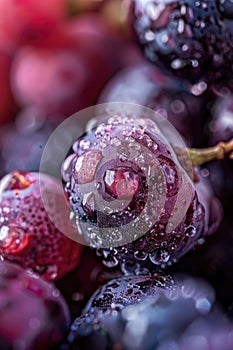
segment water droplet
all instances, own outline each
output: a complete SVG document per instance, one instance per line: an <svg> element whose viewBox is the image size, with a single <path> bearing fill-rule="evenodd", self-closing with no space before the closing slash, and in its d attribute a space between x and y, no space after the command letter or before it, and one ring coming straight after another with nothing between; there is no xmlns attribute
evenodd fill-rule
<svg viewBox="0 0 233 350"><path fill-rule="evenodd" d="M76 157L76 155L75 154L71 154L71 155L67 157L65 161L64 161L62 165L61 170L62 177L64 181L69 181L70 176L71 166L73 161Z"/></svg>
<svg viewBox="0 0 233 350"><path fill-rule="evenodd" d="M147 259L148 255L148 253L143 251L135 251L134 253L134 257L138 260L139 260L143 261Z"/></svg>
<svg viewBox="0 0 233 350"><path fill-rule="evenodd" d="M150 30L146 32L145 35L145 40L148 41L153 41L155 38L155 33L152 31Z"/></svg>
<svg viewBox="0 0 233 350"><path fill-rule="evenodd" d="M88 151L78 158L75 164L74 173L75 180L80 184L83 184L91 182L95 179L96 169L103 156L101 152L97 150L93 150L95 151Z"/></svg>
<svg viewBox="0 0 233 350"><path fill-rule="evenodd" d="M124 274L127 275L131 275L133 273L134 275L135 271L141 266L139 264L132 261L131 262L129 261L123 261L121 265L121 269Z"/></svg>
<svg viewBox="0 0 233 350"><path fill-rule="evenodd" d="M211 305L210 301L206 298L202 297L202 298L197 299L195 305L197 310L202 314L206 314L210 311L211 307Z"/></svg>
<svg viewBox="0 0 233 350"><path fill-rule="evenodd" d="M74 152L77 152L76 149L78 150L81 149L83 151L87 151L91 146L91 142L88 140L82 139L82 141L81 139L76 147L76 142L73 147Z"/></svg>
<svg viewBox="0 0 233 350"><path fill-rule="evenodd" d="M183 68L186 64L183 60L179 59L174 59L171 63L171 68L175 69L176 70Z"/></svg>
<svg viewBox="0 0 233 350"><path fill-rule="evenodd" d="M108 170L106 171L104 176L105 188L107 192L115 198L120 199L125 199L132 198L133 196L136 192L138 188L139 184L139 175L135 174L134 172L124 168L117 168L113 170Z"/></svg>
<svg viewBox="0 0 233 350"><path fill-rule="evenodd" d="M106 259L102 260L103 263L106 267L111 268L115 267L117 266L119 262L117 258L116 257L111 255L111 256L107 258L109 259Z"/></svg>
<svg viewBox="0 0 233 350"><path fill-rule="evenodd" d="M111 140L110 144L111 142L111 146L112 145L116 147L119 147L121 144L121 142L119 138L115 137Z"/></svg>
<svg viewBox="0 0 233 350"><path fill-rule="evenodd" d="M107 142L103 140L102 139L99 143L100 147L103 149L107 147Z"/></svg>
<svg viewBox="0 0 233 350"><path fill-rule="evenodd" d="M170 258L168 251L160 249L159 249L149 254L149 258L152 263L156 265L160 265L164 263L167 263Z"/></svg>
<svg viewBox="0 0 233 350"><path fill-rule="evenodd" d="M49 265L47 268L46 274L49 275L49 276L51 279L52 280L56 279L58 273L58 269L57 265Z"/></svg>
<svg viewBox="0 0 233 350"><path fill-rule="evenodd" d="M190 90L193 95L198 96L202 95L206 90L208 86L205 81L201 81L196 84L192 85Z"/></svg>
<svg viewBox="0 0 233 350"><path fill-rule="evenodd" d="M204 238L200 238L199 240L198 238L197 244L200 245L204 244L205 243L205 239Z"/></svg>
<svg viewBox="0 0 233 350"><path fill-rule="evenodd" d="M29 241L29 237L21 227L12 224L10 225L2 225L0 228L0 250L6 253L11 254L19 253L21 251L28 245Z"/></svg>
<svg viewBox="0 0 233 350"><path fill-rule="evenodd" d="M186 298L190 298L195 294L196 290L196 288L195 283L193 279L187 279L181 287L181 291L183 296Z"/></svg>
<svg viewBox="0 0 233 350"><path fill-rule="evenodd" d="M192 225L188 225L190 226L186 227L185 232L186 236L190 237L194 237L196 235L197 231L197 229Z"/></svg>
<svg viewBox="0 0 233 350"><path fill-rule="evenodd" d="M124 305L119 303L113 303L112 302L111 307L113 310L118 310L116 311L121 310L124 308Z"/></svg>

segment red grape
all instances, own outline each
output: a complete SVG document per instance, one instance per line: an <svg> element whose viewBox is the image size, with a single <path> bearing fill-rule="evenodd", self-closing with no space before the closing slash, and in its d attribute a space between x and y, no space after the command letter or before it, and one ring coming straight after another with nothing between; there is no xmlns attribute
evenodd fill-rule
<svg viewBox="0 0 233 350"><path fill-rule="evenodd" d="M21 44L29 44L48 36L52 34L61 24L67 16L67 12L66 8L67 4L66 0L51 0L47 1L33 0L0 0L0 45L4 50L11 51Z"/></svg>

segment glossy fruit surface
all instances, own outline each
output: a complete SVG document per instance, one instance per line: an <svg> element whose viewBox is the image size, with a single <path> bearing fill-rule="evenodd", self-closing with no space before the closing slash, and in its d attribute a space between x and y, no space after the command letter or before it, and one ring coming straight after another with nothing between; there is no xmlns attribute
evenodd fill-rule
<svg viewBox="0 0 233 350"><path fill-rule="evenodd" d="M153 275L126 276L113 279L95 292L88 302L83 312L84 315L89 312L93 312L94 309L99 310L106 312L110 309L123 309L125 306L134 304L142 301L146 299L150 296L158 296L166 290L171 290L176 287L174 287L174 282L170 276L165 276L158 273Z"/></svg>
<svg viewBox="0 0 233 350"><path fill-rule="evenodd" d="M39 181L38 173L19 172L15 171L5 176L0 183L0 254L3 258L17 263L25 268L29 268L42 275L45 279L52 280L59 279L78 264L80 256L81 246L64 235L52 222L49 215L54 215L59 207L59 197L56 180L42 173ZM40 191L47 193L50 206L50 213L46 212ZM65 220L61 215L60 221Z"/></svg>
<svg viewBox="0 0 233 350"><path fill-rule="evenodd" d="M166 69L173 74L189 80L195 82L202 79L207 82L228 81L232 76L232 67L233 51L232 40L233 36L232 5L231 1L201 0L202 1L184 0L164 0L160 1L154 0L132 0L132 7L133 25L139 42L143 49L147 59L161 67Z"/></svg>
<svg viewBox="0 0 233 350"><path fill-rule="evenodd" d="M231 350L231 341L232 323L214 303L214 292L212 288L200 280L192 278L187 278L178 282L175 288L169 288L161 290L159 294L148 296L134 303L120 307L113 302L109 308L105 309L94 307L80 317L76 319L72 326L68 339L68 344L67 349L88 349L88 343L94 349L102 350L109 349L113 350L117 347L124 350L133 349L148 349L165 350L173 347L179 350L184 350L189 349L196 350L201 348L211 350L217 350L220 345L225 350ZM125 293L130 290L126 286ZM133 290L130 299L134 294ZM136 277L131 277L132 281ZM107 287L105 291L109 291Z"/></svg>
<svg viewBox="0 0 233 350"><path fill-rule="evenodd" d="M152 270L174 262L197 244L201 238L215 230L218 226L221 215L216 214L214 221L217 224L212 226L211 211L211 203L213 199L206 188L200 202L199 194L203 189L202 185L195 187L191 179L177 159L173 150L155 123L150 119L118 114L112 117L107 118L90 130L74 143L73 148L74 153L68 157L63 167L63 178L71 207L76 217L77 231L81 232L89 245L97 249L107 267L115 266L120 262L122 269L126 269L125 265L133 263L134 269L145 267Z"/></svg>

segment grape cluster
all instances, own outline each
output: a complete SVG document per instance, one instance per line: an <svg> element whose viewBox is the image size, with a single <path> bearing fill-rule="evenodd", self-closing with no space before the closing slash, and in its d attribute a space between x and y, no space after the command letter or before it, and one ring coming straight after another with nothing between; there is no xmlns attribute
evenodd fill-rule
<svg viewBox="0 0 233 350"><path fill-rule="evenodd" d="M0 0L0 280L0 349L5 350L152 350L232 350L233 338L233 287L232 262L233 128L233 2L229 0L47 0Z"/></svg>

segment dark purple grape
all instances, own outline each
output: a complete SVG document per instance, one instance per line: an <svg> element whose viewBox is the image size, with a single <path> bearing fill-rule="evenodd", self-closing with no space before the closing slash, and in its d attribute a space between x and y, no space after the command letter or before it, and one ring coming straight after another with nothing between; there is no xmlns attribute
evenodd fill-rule
<svg viewBox="0 0 233 350"><path fill-rule="evenodd" d="M221 215L221 210L212 218L212 203L220 209L219 202L215 199L208 187L203 184L203 180L196 186L179 162L172 148L159 129L156 123L149 119L119 113L119 114L105 119L77 140L73 146L74 153L65 161L63 168L63 177L70 204L75 216L78 231L83 237L88 245L96 248L105 265L109 267L117 266L120 261L121 269L126 273L130 270L135 271L140 268L155 270L162 266L170 265L196 245L202 242L205 235L213 232L218 227Z"/></svg>
<svg viewBox="0 0 233 350"><path fill-rule="evenodd" d="M132 68L128 68L119 73L116 77L111 80L102 93L99 100L100 103L119 102L137 103L150 108L164 117L168 119L187 141L191 145L199 146L201 139L202 121L204 120L205 106L205 97L200 96L206 87L205 84L194 87L190 87L181 80L165 76L161 71L149 64L143 63Z"/></svg>
<svg viewBox="0 0 233 350"><path fill-rule="evenodd" d="M148 275L122 277L113 279L95 292L87 304L81 316L74 321L68 339L67 345L69 349L87 349L89 345L94 349L111 349L110 345L113 345L111 337L112 335L111 329L108 335L109 327L114 329L115 336L114 337L116 341L116 334L119 339L122 327L118 328L119 317L121 310L122 310L129 305L137 304L149 298L157 298L166 291L174 290L174 282L170 276L164 276L156 273L153 277ZM106 325L105 321L110 321L109 325ZM107 329L102 323L103 319Z"/></svg>
<svg viewBox="0 0 233 350"><path fill-rule="evenodd" d="M225 81L232 79L233 41L233 21L232 10L233 6L231 1L209 0L202 0L198 1L188 0L132 0L132 16L133 26L139 42L143 49L147 59L162 68L164 68L174 75L187 79L194 83L201 79L207 82Z"/></svg>
<svg viewBox="0 0 233 350"><path fill-rule="evenodd" d="M164 276L158 273L152 275L126 276L114 279L113 279L106 284L95 292L88 302L84 310L83 309L83 314L91 312L95 309L105 312L112 308L117 310L122 309L126 306L134 304L142 301L146 299L150 296L158 296L166 290L174 289L174 282L170 276Z"/></svg>
<svg viewBox="0 0 233 350"><path fill-rule="evenodd" d="M176 288L168 288L163 290L158 294L148 296L140 300L133 304L123 306L122 308L116 308L114 301L108 309L93 307L80 317L76 319L71 328L66 349L85 350L91 345L93 350L97 349L106 350L120 349L125 350L145 350L150 349L161 350L170 349L185 350L189 349L194 350L200 349L217 350L221 348L225 350L232 350L232 332L233 326L230 321L214 303L214 292L212 288L202 280L187 277L177 282ZM125 285L125 294L129 289ZM135 277L131 277L131 282L133 283ZM114 281L120 283L120 279Z"/></svg>

